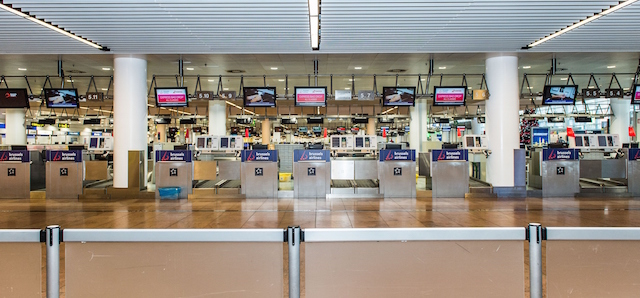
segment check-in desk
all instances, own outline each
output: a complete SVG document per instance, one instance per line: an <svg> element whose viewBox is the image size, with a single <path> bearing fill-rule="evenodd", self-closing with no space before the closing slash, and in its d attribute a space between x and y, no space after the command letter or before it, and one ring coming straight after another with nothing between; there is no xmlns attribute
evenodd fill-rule
<svg viewBox="0 0 640 298"><path fill-rule="evenodd" d="M193 168L192 167L192 154L190 150L157 150L155 154L155 164L156 190L155 195L156 199L161 199L159 189L164 188L169 188L180 187L180 192L177 199L187 199L188 195L192 193Z"/></svg>
<svg viewBox="0 0 640 298"><path fill-rule="evenodd" d="M416 154L415 150L381 150L379 156L378 172L379 182L379 192L386 198L416 198Z"/></svg>
<svg viewBox="0 0 640 298"><path fill-rule="evenodd" d="M278 173L278 155L277 150L243 150L241 154L241 189L246 198L277 198L278 194L278 184L279 180Z"/></svg>
<svg viewBox="0 0 640 298"><path fill-rule="evenodd" d="M293 154L294 196L296 198L326 198L327 194L331 194L331 173L330 150L304 150L296 149Z"/></svg>
<svg viewBox="0 0 640 298"><path fill-rule="evenodd" d="M5 151L0 151L0 199L30 199L30 165L29 152L25 150L9 150Z"/></svg>
<svg viewBox="0 0 640 298"><path fill-rule="evenodd" d="M46 198L49 199L71 198L76 199L83 194L83 166L82 151L78 150L71 150L67 151L57 150L51 150L46 153L47 157L46 168Z"/></svg>
<svg viewBox="0 0 640 298"><path fill-rule="evenodd" d="M633 197L640 196L640 149L636 148L632 148L630 149L626 149L627 163L627 175L628 191Z"/></svg>
<svg viewBox="0 0 640 298"><path fill-rule="evenodd" d="M469 189L469 171L468 150L464 149L446 149L442 150L431 150L431 157L432 191L432 198L464 198Z"/></svg>
<svg viewBox="0 0 640 298"><path fill-rule="evenodd" d="M331 195L349 195L355 197L368 197L379 195L378 170L378 161L373 154L372 156L349 156L335 157L331 159Z"/></svg>
<svg viewBox="0 0 640 298"><path fill-rule="evenodd" d="M567 149L551 148L549 149L544 149L533 152L536 156L531 159L535 161L539 161L539 170L541 178L541 187L543 197L571 197L580 192L580 163L578 149Z"/></svg>

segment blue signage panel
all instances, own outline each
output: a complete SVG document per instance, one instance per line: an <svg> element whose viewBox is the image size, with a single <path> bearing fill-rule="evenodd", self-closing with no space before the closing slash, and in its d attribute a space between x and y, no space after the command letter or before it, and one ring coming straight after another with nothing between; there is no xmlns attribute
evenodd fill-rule
<svg viewBox="0 0 640 298"><path fill-rule="evenodd" d="M294 162L305 161L321 161L330 162L330 151L328 150L305 150L297 149L295 150L294 151Z"/></svg>
<svg viewBox="0 0 640 298"><path fill-rule="evenodd" d="M277 162L278 156L277 150L243 150L241 153L242 162Z"/></svg>
<svg viewBox="0 0 640 298"><path fill-rule="evenodd" d="M630 148L628 151L628 159L631 160L640 160L640 149L636 148Z"/></svg>
<svg viewBox="0 0 640 298"><path fill-rule="evenodd" d="M542 151L544 161L553 160L578 160L579 156L578 153L578 149L543 149L543 153Z"/></svg>
<svg viewBox="0 0 640 298"><path fill-rule="evenodd" d="M192 155L190 150L158 150L157 152L156 150L155 160L156 162L165 161L176 161L189 162L189 164L192 160Z"/></svg>
<svg viewBox="0 0 640 298"><path fill-rule="evenodd" d="M549 128L538 127L535 127L531 128L531 143L534 144L548 144L549 142Z"/></svg>
<svg viewBox="0 0 640 298"><path fill-rule="evenodd" d="M47 151L46 156L47 157L47 161L52 162L63 161L82 162L82 151L80 150L75 150L61 151L54 150L50 151Z"/></svg>
<svg viewBox="0 0 640 298"><path fill-rule="evenodd" d="M439 161L468 161L468 150L464 149L451 149L447 150L432 150L432 161L436 162Z"/></svg>
<svg viewBox="0 0 640 298"><path fill-rule="evenodd" d="M0 161L17 161L27 163L30 161L28 151L24 150L10 150L6 151L0 151Z"/></svg>
<svg viewBox="0 0 640 298"><path fill-rule="evenodd" d="M415 150L381 150L380 153L380 161L415 161Z"/></svg>

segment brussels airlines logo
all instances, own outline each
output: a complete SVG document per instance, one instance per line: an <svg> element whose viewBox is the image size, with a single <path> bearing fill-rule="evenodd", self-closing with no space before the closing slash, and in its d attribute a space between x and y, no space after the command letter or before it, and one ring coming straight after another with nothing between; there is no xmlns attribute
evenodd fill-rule
<svg viewBox="0 0 640 298"><path fill-rule="evenodd" d="M385 160L393 160L393 153L394 152L390 151L387 153L387 157L386 155Z"/></svg>
<svg viewBox="0 0 640 298"><path fill-rule="evenodd" d="M170 159L170 153L168 152L163 152L163 155L162 155L160 160L163 161L169 161Z"/></svg>
<svg viewBox="0 0 640 298"><path fill-rule="evenodd" d="M60 152L55 152L55 155L52 156L52 161L61 161L62 159L62 153Z"/></svg>
<svg viewBox="0 0 640 298"><path fill-rule="evenodd" d="M445 151L440 151L439 156L438 154L437 160L444 160L446 159L446 155Z"/></svg>
<svg viewBox="0 0 640 298"><path fill-rule="evenodd" d="M307 151L303 151L303 153L300 159L301 161L308 160L309 156L309 155Z"/></svg>
<svg viewBox="0 0 640 298"><path fill-rule="evenodd" d="M548 160L552 160L557 158L556 150L551 150L548 157Z"/></svg>
<svg viewBox="0 0 640 298"><path fill-rule="evenodd" d="M247 157L247 161L255 161L256 157L256 155L255 151L250 151L249 155Z"/></svg>
<svg viewBox="0 0 640 298"><path fill-rule="evenodd" d="M9 156L8 152L2 152L2 154L0 156L0 161L8 161L9 157Z"/></svg>
<svg viewBox="0 0 640 298"><path fill-rule="evenodd" d="M640 159L640 150L637 150L634 158L634 159L638 160L636 159Z"/></svg>

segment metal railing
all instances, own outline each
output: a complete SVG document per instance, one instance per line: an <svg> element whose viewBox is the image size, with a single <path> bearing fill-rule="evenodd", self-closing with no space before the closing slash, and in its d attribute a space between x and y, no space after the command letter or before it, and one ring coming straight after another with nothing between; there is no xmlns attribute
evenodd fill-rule
<svg viewBox="0 0 640 298"><path fill-rule="evenodd" d="M640 241L640 228L583 228L543 227L539 224L532 223L528 227L484 228L395 228L373 229L302 229L298 226L285 229L62 229L58 226L49 226L42 230L28 229L0 230L0 248L6 243L43 243L46 249L46 293L49 298L60 297L60 243L68 243L66 249L75 244L92 244L103 245L127 243L138 245L149 245L173 243L205 243L257 245L261 243L288 243L288 252L284 254L283 245L276 252L286 255L269 256L278 262L288 259L288 274L282 276L282 283L279 287L284 288L284 276L288 275L289 297L299 298L301 289L300 273L301 253L301 244L306 243L306 271L311 272L310 260L315 252L342 253L346 260L356 259L360 256L338 249L309 249L314 245L320 244L327 245L341 244L366 245L374 250L384 251L390 255L387 264L398 262L399 266L403 266L400 259L406 254L406 243L430 246L436 244L448 252L433 258L447 259L452 257L451 252L441 247L459 247L469 253L491 249L497 245L496 253L503 243L517 243L511 249L521 255L522 259L506 260L511 263L523 261L520 265L524 266L524 252L518 249L529 240L529 276L530 298L541 298L543 293L543 265L547 266L547 271L557 265L577 267L586 274L593 274L585 268L599 266L589 266L589 255L577 255L574 259L563 257L550 264L549 256L561 250L554 247L550 253L550 246L564 242L589 246L581 250L595 255L609 252L608 259L623 258L620 262L609 264L610 270L617 271L617 265L628 267L639 262L635 259L629 260L620 253L638 245L629 241ZM314 274L306 274L307 296L313 298L311 283L315 283ZM327 264L336 273L347 270L348 264ZM543 264L542 255L543 240L547 242L547 262ZM547 273L547 283L567 282L557 280L555 273L550 277ZM73 269L68 261L75 257L68 253L65 257L67 262L66 273ZM385 244L402 244L399 249L379 248ZM474 249L460 244L482 243ZM384 272L387 268L375 267L373 272ZM492 264L490 259L480 259L481 264ZM580 262L586 266L580 267L570 262ZM628 272L620 268L619 273L625 276ZM524 274L512 277L524 280ZM385 282L394 283L391 275ZM503 255L495 255L499 259L505 260ZM633 290L633 284L629 283L629 291ZM0 287L0 292L9 287ZM356 249L351 252L364 252ZM521 291L525 291L523 282ZM399 286L391 283L390 287ZM596 270L594 275L601 274Z"/></svg>

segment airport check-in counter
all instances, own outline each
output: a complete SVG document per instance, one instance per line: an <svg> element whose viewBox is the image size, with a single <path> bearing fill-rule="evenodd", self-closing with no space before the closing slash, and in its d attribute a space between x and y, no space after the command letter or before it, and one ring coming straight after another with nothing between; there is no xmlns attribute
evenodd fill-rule
<svg viewBox="0 0 640 298"><path fill-rule="evenodd" d="M377 137L373 135L335 135L331 137L331 149L334 155L331 161L331 195L346 195L358 197L364 197L379 196L378 169L378 162L375 155L377 147Z"/></svg>
<svg viewBox="0 0 640 298"><path fill-rule="evenodd" d="M633 196L640 196L640 149L637 148L625 149L626 152L627 172L628 192Z"/></svg>
<svg viewBox="0 0 640 298"><path fill-rule="evenodd" d="M619 156L615 152L621 148L619 136L615 134L605 134L601 135L587 134L576 134L571 143L573 148L580 149L582 156L580 160L580 178L588 179L592 181L602 179L617 179L621 180L626 179L627 175L626 166L627 161L623 158L615 158Z"/></svg>
<svg viewBox="0 0 640 298"><path fill-rule="evenodd" d="M241 136L206 136L198 136L196 139L195 147L198 152L197 160L194 160L194 180L198 181L195 186L196 188L211 189L217 194L226 195L241 195L241 159L235 154L243 149L243 140Z"/></svg>
<svg viewBox="0 0 640 298"><path fill-rule="evenodd" d="M279 181L278 172L278 155L277 150L243 150L241 154L241 159L242 163L241 168L241 189L246 198L277 198L278 194L278 185Z"/></svg>
<svg viewBox="0 0 640 298"><path fill-rule="evenodd" d="M155 195L156 199L161 199L160 192L160 188L181 188L177 199L187 199L188 195L192 193L193 168L192 167L192 154L190 150L157 150L155 154L155 162L156 190Z"/></svg>
<svg viewBox="0 0 640 298"><path fill-rule="evenodd" d="M331 171L330 150L304 150L296 149L294 152L294 163L293 167L294 183L294 198L326 198L326 195L331 193Z"/></svg>
<svg viewBox="0 0 640 298"><path fill-rule="evenodd" d="M415 150L380 150L378 169L379 185L379 192L386 198L416 198L416 154Z"/></svg>
<svg viewBox="0 0 640 298"><path fill-rule="evenodd" d="M82 151L78 150L69 150L65 151L59 150L51 150L46 153L47 157L46 168L46 199L72 198L77 199L83 194L83 166Z"/></svg>
<svg viewBox="0 0 640 298"><path fill-rule="evenodd" d="M29 152L25 150L8 150L6 151L0 151L0 190L0 199L30 199L30 165Z"/></svg>
<svg viewBox="0 0 640 298"><path fill-rule="evenodd" d="M580 166L579 153L577 149L566 149L554 148L544 149L536 148L535 152L531 152L530 173L530 186L542 189L542 197L560 197L573 196L580 191Z"/></svg>
<svg viewBox="0 0 640 298"><path fill-rule="evenodd" d="M464 198L469 189L469 171L468 150L464 149L445 149L441 150L432 150L431 155L432 197L437 198Z"/></svg>

